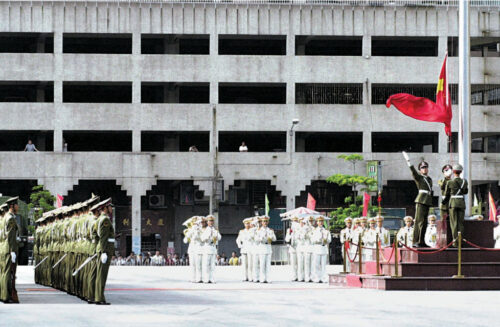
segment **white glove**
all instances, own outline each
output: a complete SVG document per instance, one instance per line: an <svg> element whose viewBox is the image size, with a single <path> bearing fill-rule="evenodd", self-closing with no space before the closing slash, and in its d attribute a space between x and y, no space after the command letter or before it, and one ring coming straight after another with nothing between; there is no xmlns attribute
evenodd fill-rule
<svg viewBox="0 0 500 327"><path fill-rule="evenodd" d="M105 264L107 261L108 257L106 253L102 253L101 255L101 259L100 257L102 263Z"/></svg>
<svg viewBox="0 0 500 327"><path fill-rule="evenodd" d="M16 253L15 252L11 252L11 259L12 263L15 263L16 261Z"/></svg>
<svg viewBox="0 0 500 327"><path fill-rule="evenodd" d="M409 167L411 166L410 160L406 152L404 150L402 153Z"/></svg>

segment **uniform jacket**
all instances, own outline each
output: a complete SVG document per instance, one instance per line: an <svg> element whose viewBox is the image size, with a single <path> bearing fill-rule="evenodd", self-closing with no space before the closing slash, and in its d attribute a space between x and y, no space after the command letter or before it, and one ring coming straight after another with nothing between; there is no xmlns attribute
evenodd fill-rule
<svg viewBox="0 0 500 327"><path fill-rule="evenodd" d="M414 180L419 191L414 203L424 204L422 205L432 206L432 180L429 176L425 176L419 173L413 165L410 168Z"/></svg>
<svg viewBox="0 0 500 327"><path fill-rule="evenodd" d="M467 180L463 179L459 177L457 177L447 183L445 193L445 197L442 202L444 204L448 204L449 208L460 208L465 209L465 200L463 195L466 195L468 192L468 185Z"/></svg>
<svg viewBox="0 0 500 327"><path fill-rule="evenodd" d="M201 234L200 237L202 244L202 253L205 254L209 254L213 255L217 254L217 251L216 246L221 238L221 235L218 230L214 227L206 227L201 230Z"/></svg>
<svg viewBox="0 0 500 327"><path fill-rule="evenodd" d="M332 237L331 239L331 234L328 230L323 227L317 227L312 230L311 237L312 246L313 252L314 254L323 255L328 254L328 244L331 243Z"/></svg>
<svg viewBox="0 0 500 327"><path fill-rule="evenodd" d="M111 258L114 253L115 246L114 245L114 232L112 224L109 216L105 214L101 214L97 222L97 230L98 238L97 245L96 249L97 253L105 253Z"/></svg>
<svg viewBox="0 0 500 327"><path fill-rule="evenodd" d="M267 227L260 227L255 233L255 239L257 246L256 245L257 254L272 254L272 247L271 242L276 241L276 237L274 232L271 228Z"/></svg>
<svg viewBox="0 0 500 327"><path fill-rule="evenodd" d="M447 183L452 179L448 179L444 178L438 181L438 185L440 186L441 194L442 198L441 199L442 201L445 197L445 192ZM443 204L441 201L440 204L440 210L447 211L448 209L448 204Z"/></svg>
<svg viewBox="0 0 500 327"><path fill-rule="evenodd" d="M437 227L438 226L429 224L427 227L425 235L425 244L430 247L436 247L437 243Z"/></svg>
<svg viewBox="0 0 500 327"><path fill-rule="evenodd" d="M413 245L413 227L405 227L407 226L403 227L398 231L397 236L398 241L399 241L404 244L405 240L405 234L406 236L407 246L410 247Z"/></svg>
<svg viewBox="0 0 500 327"><path fill-rule="evenodd" d="M236 241L238 248L240 248L240 253L242 254L246 254L251 252L251 247L253 246L254 240L254 231L250 228L248 229L244 229L240 230L237 238Z"/></svg>

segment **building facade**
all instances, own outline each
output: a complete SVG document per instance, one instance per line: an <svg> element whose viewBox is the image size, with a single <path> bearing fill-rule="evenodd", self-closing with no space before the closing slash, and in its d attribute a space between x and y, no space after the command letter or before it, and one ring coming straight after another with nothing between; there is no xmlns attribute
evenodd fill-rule
<svg viewBox="0 0 500 327"><path fill-rule="evenodd" d="M66 204L85 199L93 192L112 197L117 206L116 223L121 254L135 250L173 249L183 253L181 222L195 214L218 213L218 224L225 240L221 247L229 256L242 219L262 208L267 193L273 208L290 209L304 204L308 191L318 199L318 207L325 211L340 205L350 190L325 183L326 177L336 173L366 173L364 161L354 166L337 157L344 153L362 153L365 160L381 161L384 206L405 209L412 215L414 187L400 152L406 149L415 163L423 158L430 164L437 204L438 184L442 164L457 160L455 138L448 142L442 124L419 122L384 106L389 94L404 92L433 98L444 54L448 48L450 79L454 117L458 115L457 97L458 69L458 9L454 1L229 1L4 1L0 3L0 191L4 194L16 192L27 199L31 185L41 184L53 193L65 196ZM472 168L473 190L482 202L490 190L499 200L500 152L500 4L495 1L481 1L471 7ZM21 152L29 138L41 152ZM238 152L242 141L247 143L248 152ZM456 117L451 125L455 136L459 125Z"/></svg>

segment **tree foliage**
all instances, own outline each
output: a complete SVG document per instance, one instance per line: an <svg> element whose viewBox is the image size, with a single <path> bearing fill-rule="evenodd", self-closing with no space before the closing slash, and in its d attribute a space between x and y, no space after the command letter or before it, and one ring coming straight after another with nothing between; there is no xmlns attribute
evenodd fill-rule
<svg viewBox="0 0 500 327"><path fill-rule="evenodd" d="M55 196L52 195L48 190L44 190L43 185L37 185L32 188L32 192L30 196L30 202L28 205L29 211L33 213L33 220L35 221L41 217L43 213L54 209L55 208L53 204L55 200Z"/></svg>

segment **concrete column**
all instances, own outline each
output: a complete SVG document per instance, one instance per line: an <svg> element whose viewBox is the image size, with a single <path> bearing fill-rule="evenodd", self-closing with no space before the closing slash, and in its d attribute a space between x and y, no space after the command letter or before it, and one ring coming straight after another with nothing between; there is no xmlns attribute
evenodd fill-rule
<svg viewBox="0 0 500 327"><path fill-rule="evenodd" d="M362 140L363 141L362 148L363 153L367 154L372 152L372 132L368 130L369 131L363 131L363 135Z"/></svg>
<svg viewBox="0 0 500 327"><path fill-rule="evenodd" d="M372 40L372 36L370 35L364 35L362 39L362 54L365 59L368 55L368 58L371 57L371 48L372 48L371 44Z"/></svg>
<svg viewBox="0 0 500 327"><path fill-rule="evenodd" d="M438 146L438 152L442 154L447 153L448 153L448 146L449 148L448 141L448 137L444 131L445 130L441 130L439 133Z"/></svg>
<svg viewBox="0 0 500 327"><path fill-rule="evenodd" d="M141 152L141 127L140 123L141 109L141 54L141 35L140 31L136 31L132 33L132 61L133 65L132 70L132 100L134 116L133 122L132 139L132 152Z"/></svg>
<svg viewBox="0 0 500 327"><path fill-rule="evenodd" d="M295 209L295 196L293 195L286 195L286 209L287 211Z"/></svg>
<svg viewBox="0 0 500 327"><path fill-rule="evenodd" d="M448 36L446 35L444 36L439 36L438 39L438 57L441 58L443 57L447 49L448 45Z"/></svg>
<svg viewBox="0 0 500 327"><path fill-rule="evenodd" d="M53 141L54 145L54 152L62 152L63 148L63 129L62 131L63 122L60 120L64 120L63 113L64 108L63 107L63 69L64 71L62 54L63 50L63 35L62 31L54 31L54 110L55 114L54 121L54 137Z"/></svg>
<svg viewBox="0 0 500 327"><path fill-rule="evenodd" d="M209 47L210 51L209 52L211 56L219 55L218 54L218 34L215 27L213 32L210 35L210 42Z"/></svg>
<svg viewBox="0 0 500 327"><path fill-rule="evenodd" d="M132 197L132 251L137 254L141 252L141 233L142 229L141 224L141 194L138 192L133 192Z"/></svg>

